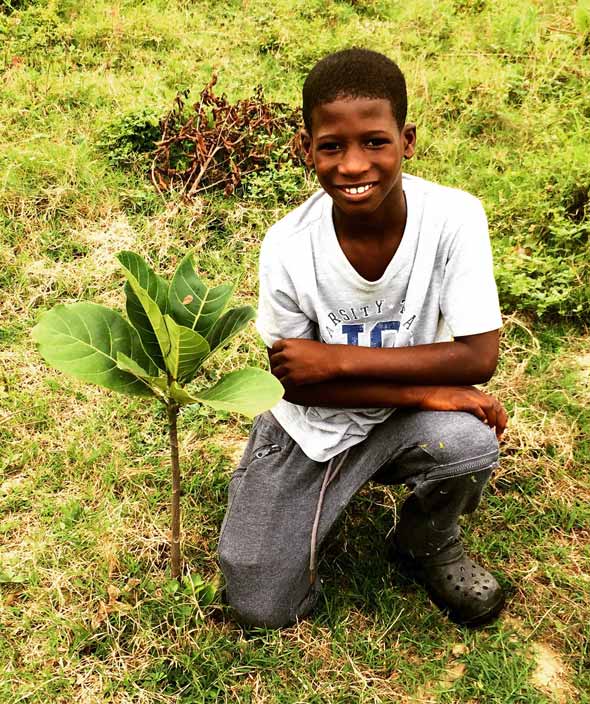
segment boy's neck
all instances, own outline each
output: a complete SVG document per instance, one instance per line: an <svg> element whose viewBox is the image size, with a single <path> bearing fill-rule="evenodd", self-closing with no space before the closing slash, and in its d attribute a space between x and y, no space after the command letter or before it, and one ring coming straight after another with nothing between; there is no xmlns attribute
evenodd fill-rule
<svg viewBox="0 0 590 704"><path fill-rule="evenodd" d="M333 213L333 222L337 237L340 242L347 240L368 239L375 241L385 241L393 239L402 240L407 218L407 205L405 195L401 189L398 198L390 199L388 203L382 203L383 207L368 215L360 215L356 217L348 213L344 213L334 206Z"/></svg>
<svg viewBox="0 0 590 704"><path fill-rule="evenodd" d="M402 191L400 204L390 212L372 213L370 217L358 218L352 218L347 214L343 214L335 208L333 212L333 220L337 238L342 251L353 268L364 278L369 281L376 281L381 278L395 254L403 238L407 217L407 207L405 197Z"/></svg>

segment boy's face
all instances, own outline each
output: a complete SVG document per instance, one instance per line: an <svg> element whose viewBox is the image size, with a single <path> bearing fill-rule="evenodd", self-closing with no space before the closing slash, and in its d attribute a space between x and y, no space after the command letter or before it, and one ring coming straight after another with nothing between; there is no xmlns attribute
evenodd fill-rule
<svg viewBox="0 0 590 704"><path fill-rule="evenodd" d="M307 165L315 170L321 186L332 197L335 207L345 216L367 216L390 213L403 203L401 179L401 166L404 157L409 158L414 154L416 131L414 124L406 124L401 132L395 120L390 102L385 99L363 98L343 98L315 107L312 113L312 134L303 131L302 138Z"/></svg>

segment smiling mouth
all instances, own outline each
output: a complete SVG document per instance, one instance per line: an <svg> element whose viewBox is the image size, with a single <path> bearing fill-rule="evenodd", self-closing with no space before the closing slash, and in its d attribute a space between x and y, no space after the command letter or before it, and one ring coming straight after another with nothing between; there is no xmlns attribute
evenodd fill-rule
<svg viewBox="0 0 590 704"><path fill-rule="evenodd" d="M340 190L349 195L361 195L366 193L372 189L375 184L371 183L372 184L367 184L355 186L337 186Z"/></svg>

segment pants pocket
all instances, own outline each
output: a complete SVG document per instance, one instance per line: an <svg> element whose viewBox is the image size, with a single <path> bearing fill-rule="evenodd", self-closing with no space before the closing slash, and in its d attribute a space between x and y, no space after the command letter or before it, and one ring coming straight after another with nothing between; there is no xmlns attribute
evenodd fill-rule
<svg viewBox="0 0 590 704"><path fill-rule="evenodd" d="M221 543L227 524L236 500L239 494L241 486L247 473L256 473L257 469L262 469L270 459L272 463L272 456L278 454L284 449L282 445L275 442L270 442L263 432L260 436L252 434L245 452L239 466L233 473L230 479L228 487L228 499L227 508L222 523L220 531L219 542Z"/></svg>

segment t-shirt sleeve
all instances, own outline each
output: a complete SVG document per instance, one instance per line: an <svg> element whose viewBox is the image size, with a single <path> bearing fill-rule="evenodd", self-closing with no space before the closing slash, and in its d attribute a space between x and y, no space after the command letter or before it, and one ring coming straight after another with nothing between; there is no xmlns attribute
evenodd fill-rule
<svg viewBox="0 0 590 704"><path fill-rule="evenodd" d="M261 248L259 264L259 297L256 327L266 346L270 348L278 339L295 338L302 338L313 339L315 335L315 325L299 307L297 292L288 271L275 247L275 243L270 241L268 235Z"/></svg>
<svg viewBox="0 0 590 704"><path fill-rule="evenodd" d="M459 227L451 244L446 264L441 294L441 312L454 337L477 334L501 328L502 320L493 272L493 262L486 215L480 202L474 199L470 204L464 221Z"/></svg>

